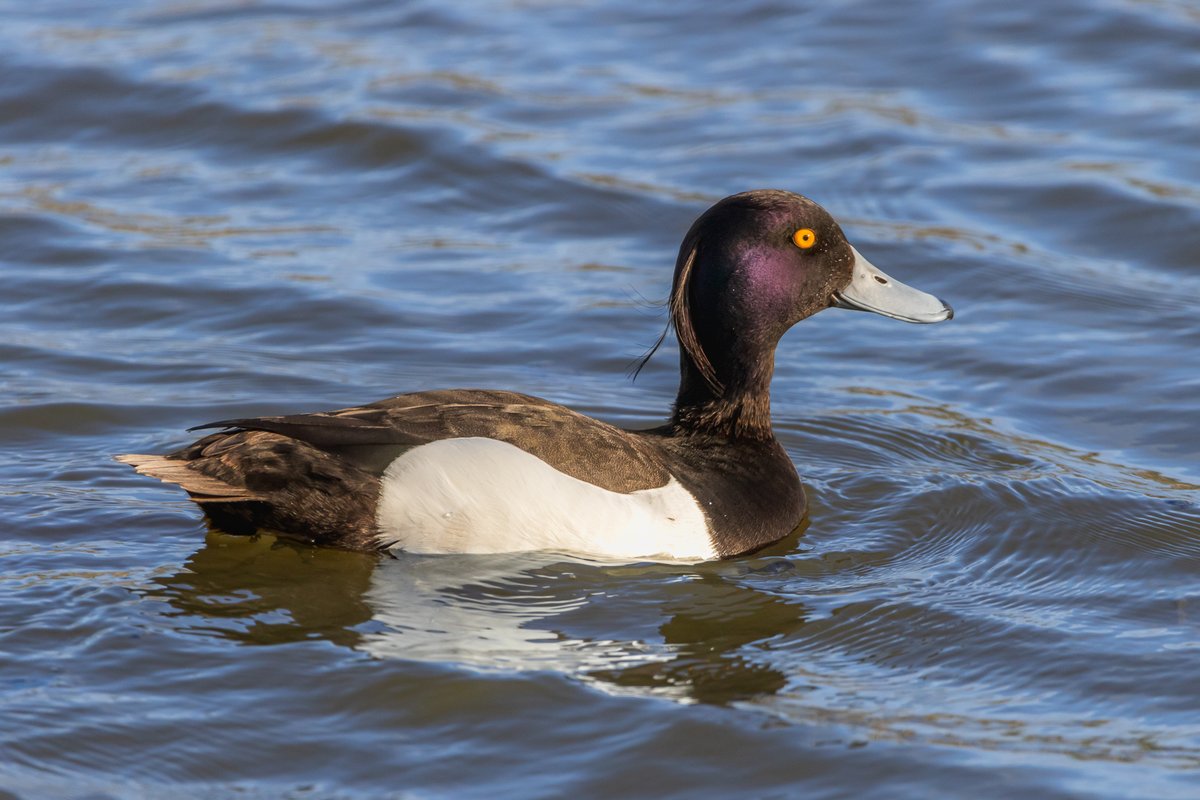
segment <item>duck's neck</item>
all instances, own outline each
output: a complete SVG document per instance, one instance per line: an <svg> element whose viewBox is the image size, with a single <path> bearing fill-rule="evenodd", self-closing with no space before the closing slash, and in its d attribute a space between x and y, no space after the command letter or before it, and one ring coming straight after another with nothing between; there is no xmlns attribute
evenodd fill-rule
<svg viewBox="0 0 1200 800"><path fill-rule="evenodd" d="M717 376L721 384L721 391L710 385L687 355L681 357L681 382L672 417L672 426L681 434L705 434L730 439L768 441L774 438L770 416L770 386L774 367L772 350L756 358L717 366Z"/></svg>

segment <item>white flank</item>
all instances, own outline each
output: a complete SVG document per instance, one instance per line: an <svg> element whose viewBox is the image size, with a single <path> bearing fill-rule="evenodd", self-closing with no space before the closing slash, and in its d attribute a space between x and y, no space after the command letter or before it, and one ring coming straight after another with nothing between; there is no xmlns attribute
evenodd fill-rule
<svg viewBox="0 0 1200 800"><path fill-rule="evenodd" d="M716 557L704 515L694 498L672 477L665 486L628 493L612 492L564 474L516 446L488 438L461 438L438 441L411 449L392 462L383 475L377 517L380 541L396 549L414 553L494 553L543 550L570 552L617 558L661 558L702 561Z"/></svg>

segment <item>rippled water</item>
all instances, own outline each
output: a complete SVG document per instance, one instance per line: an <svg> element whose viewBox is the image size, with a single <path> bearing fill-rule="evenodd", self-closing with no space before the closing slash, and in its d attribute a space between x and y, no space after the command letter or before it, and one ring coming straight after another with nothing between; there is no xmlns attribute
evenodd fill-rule
<svg viewBox="0 0 1200 800"><path fill-rule="evenodd" d="M3 5L0 31L0 659L0 797L553 797L558 796L1195 798L1200 796L1200 97L1200 8L1188 0L745 3L691 9L660 2L274 2L195 0L100 3L58 1ZM780 347L773 405L777 430L808 484L812 510L805 530L761 555L699 566L603 564L541 556L378 558L208 532L183 494L135 475L110 455L161 450L189 441L184 427L215 418L344 406L425 387L490 386L535 393L630 427L658 423L674 394L675 356L660 353L634 385L623 372L657 334L676 245L692 219L721 195L766 185L808 193L837 215L858 247L885 271L953 302L956 320L929 329L833 311L799 325Z"/></svg>

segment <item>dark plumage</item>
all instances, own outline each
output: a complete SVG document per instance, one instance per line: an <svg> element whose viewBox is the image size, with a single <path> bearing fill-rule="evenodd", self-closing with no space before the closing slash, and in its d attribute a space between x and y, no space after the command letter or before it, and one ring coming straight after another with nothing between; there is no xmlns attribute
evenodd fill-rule
<svg viewBox="0 0 1200 800"><path fill-rule="evenodd" d="M684 238L676 264L669 311L680 345L681 383L670 421L650 431L625 431L548 401L509 392L472 389L419 392L345 410L290 416L229 420L200 427L224 429L166 456L118 456L141 472L182 486L217 525L236 533L267 529L323 544L360 549L420 547L454 551L489 551L479 538L491 523L475 509L471 531L459 519L436 540L419 531L408 537L381 516L385 486L404 477L396 465L411 465L423 446L448 440L491 440L511 445L557 471L564 492L582 492L577 514L587 514L592 500L641 502L677 483L699 507L710 546L691 555L725 557L754 550L783 538L801 522L807 505L797 472L771 431L769 390L777 342L794 323L832 305L865 309L911 321L932 322L952 316L942 301L892 281L859 256L832 218L814 202L786 191L745 192L722 200L698 218ZM456 486L453 460L436 463L447 498L474 491L471 485ZM510 510L505 504L538 504L539 497L509 497L498 491L485 502L502 517ZM604 553L605 519L568 522L596 540L595 551ZM681 525L676 512L663 512L663 529ZM536 469L529 486L543 486L548 478ZM407 517L400 530L412 529Z"/></svg>

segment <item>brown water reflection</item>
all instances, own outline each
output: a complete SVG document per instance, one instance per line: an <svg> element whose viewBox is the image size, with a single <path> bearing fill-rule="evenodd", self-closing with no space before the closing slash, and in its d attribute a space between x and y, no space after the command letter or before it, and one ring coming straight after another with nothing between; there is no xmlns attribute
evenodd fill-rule
<svg viewBox="0 0 1200 800"><path fill-rule="evenodd" d="M181 631L219 636L245 645L274 645L323 638L341 646L356 647L363 637L356 627L371 619L372 611L365 598L378 557L368 554L315 549L269 536L236 537L220 532L209 532L204 546L194 552L178 572L157 580L155 586L146 591L146 596L164 599L172 606L174 623Z"/></svg>
<svg viewBox="0 0 1200 800"><path fill-rule="evenodd" d="M795 570L788 561L766 554L749 566L701 565L694 567L649 564L636 567L557 561L550 555L526 556L532 567L511 559L509 569L491 569L484 583L476 570L464 569L463 559L389 557L310 547L270 536L236 537L213 530L177 573L161 578L144 594L170 603L172 623L182 633L221 637L242 645L267 646L319 639L386 658L464 659L460 642L473 637L505 641L504 649L479 649L474 667L511 669L553 667L576 679L675 698L720 705L778 692L790 677L770 664L764 643L795 632L805 623L805 605L740 584L736 578L746 572L771 576ZM385 577L383 587L371 585L380 568L402 573ZM794 547L799 531L771 552ZM393 582L407 580L409 589L397 596ZM656 635L623 640L631 632L652 632ZM604 583L603 597L591 595L595 584ZM661 579L670 583L666 593L659 593Z"/></svg>

